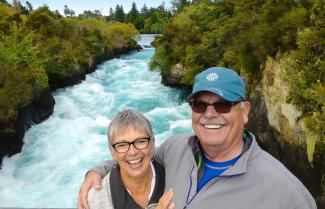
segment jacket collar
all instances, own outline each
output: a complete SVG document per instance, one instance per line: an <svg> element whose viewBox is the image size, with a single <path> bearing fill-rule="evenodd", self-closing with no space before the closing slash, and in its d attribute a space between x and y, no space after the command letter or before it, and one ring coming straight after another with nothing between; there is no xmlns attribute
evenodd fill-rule
<svg viewBox="0 0 325 209"><path fill-rule="evenodd" d="M247 170L247 166L248 160L255 156L256 154L260 149L260 148L257 143L254 135L246 130L244 132L244 148L241 154L241 156L236 163L222 174L219 176L230 176L239 175L245 173ZM198 138L196 135L194 135L190 137L189 144L192 148L192 150L198 169L198 179L200 179L200 177L203 173L203 166L198 166L200 165L200 161L202 161L203 152Z"/></svg>

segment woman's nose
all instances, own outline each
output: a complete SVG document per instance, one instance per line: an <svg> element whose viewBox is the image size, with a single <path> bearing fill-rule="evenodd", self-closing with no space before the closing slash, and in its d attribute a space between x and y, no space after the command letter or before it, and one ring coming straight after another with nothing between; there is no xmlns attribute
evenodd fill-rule
<svg viewBox="0 0 325 209"><path fill-rule="evenodd" d="M138 152L138 149L135 148L134 144L131 144L129 150L128 149L128 154L132 154L130 155L135 154Z"/></svg>

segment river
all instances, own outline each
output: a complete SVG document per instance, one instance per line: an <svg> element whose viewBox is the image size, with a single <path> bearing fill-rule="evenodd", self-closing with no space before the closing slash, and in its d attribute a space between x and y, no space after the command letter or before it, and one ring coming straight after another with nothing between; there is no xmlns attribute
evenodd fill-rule
<svg viewBox="0 0 325 209"><path fill-rule="evenodd" d="M97 70L93 73L89 74L81 84L57 90L53 94L55 101L54 113L45 121L30 128L25 134L22 152L11 157L4 158L2 168L0 172L0 207L50 207L67 208L76 207L78 191L87 169L96 164L111 157L108 151L107 136L107 126L114 115L127 107L142 112L151 121L156 139L156 146L160 145L167 137L177 134L191 132L190 107L183 101L186 94L183 90L166 87L161 84L161 77L159 72L148 71L148 64L154 53L155 48L147 48L144 50L128 54L105 62L97 66ZM148 45L153 39L153 35L142 35L139 44Z"/></svg>

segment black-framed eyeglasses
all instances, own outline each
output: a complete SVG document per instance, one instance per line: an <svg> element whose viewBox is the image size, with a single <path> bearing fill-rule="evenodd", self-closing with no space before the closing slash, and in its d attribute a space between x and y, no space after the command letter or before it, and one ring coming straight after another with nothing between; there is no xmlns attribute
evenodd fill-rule
<svg viewBox="0 0 325 209"><path fill-rule="evenodd" d="M224 101L220 101L212 103L208 103L201 101L193 100L189 102L189 106L190 105L193 112L200 113L204 113L206 110L208 106L213 106L216 112L221 113L227 113L231 111L232 106L237 104L242 101L230 102Z"/></svg>
<svg viewBox="0 0 325 209"><path fill-rule="evenodd" d="M114 144L111 145L114 149L116 152L121 153L126 153L130 149L130 145L133 144L134 147L139 150L142 150L147 148L150 140L152 138L148 137L141 137L143 138L138 138L131 142L118 142Z"/></svg>

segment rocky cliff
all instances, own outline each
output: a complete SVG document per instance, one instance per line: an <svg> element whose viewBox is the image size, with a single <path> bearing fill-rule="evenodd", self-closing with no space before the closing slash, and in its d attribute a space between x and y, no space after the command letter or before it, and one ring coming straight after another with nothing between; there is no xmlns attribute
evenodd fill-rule
<svg viewBox="0 0 325 209"><path fill-rule="evenodd" d="M317 200L319 209L325 207L325 156L324 142L304 126L304 116L300 110L294 105L287 102L288 91L288 87L285 80L286 64L287 60L285 55L280 59L276 58L275 60L270 58L266 61L266 66L263 72L262 79L251 96L251 101L253 106L250 123L247 127L252 130L258 135L260 144L263 148L281 161L305 184Z"/></svg>

